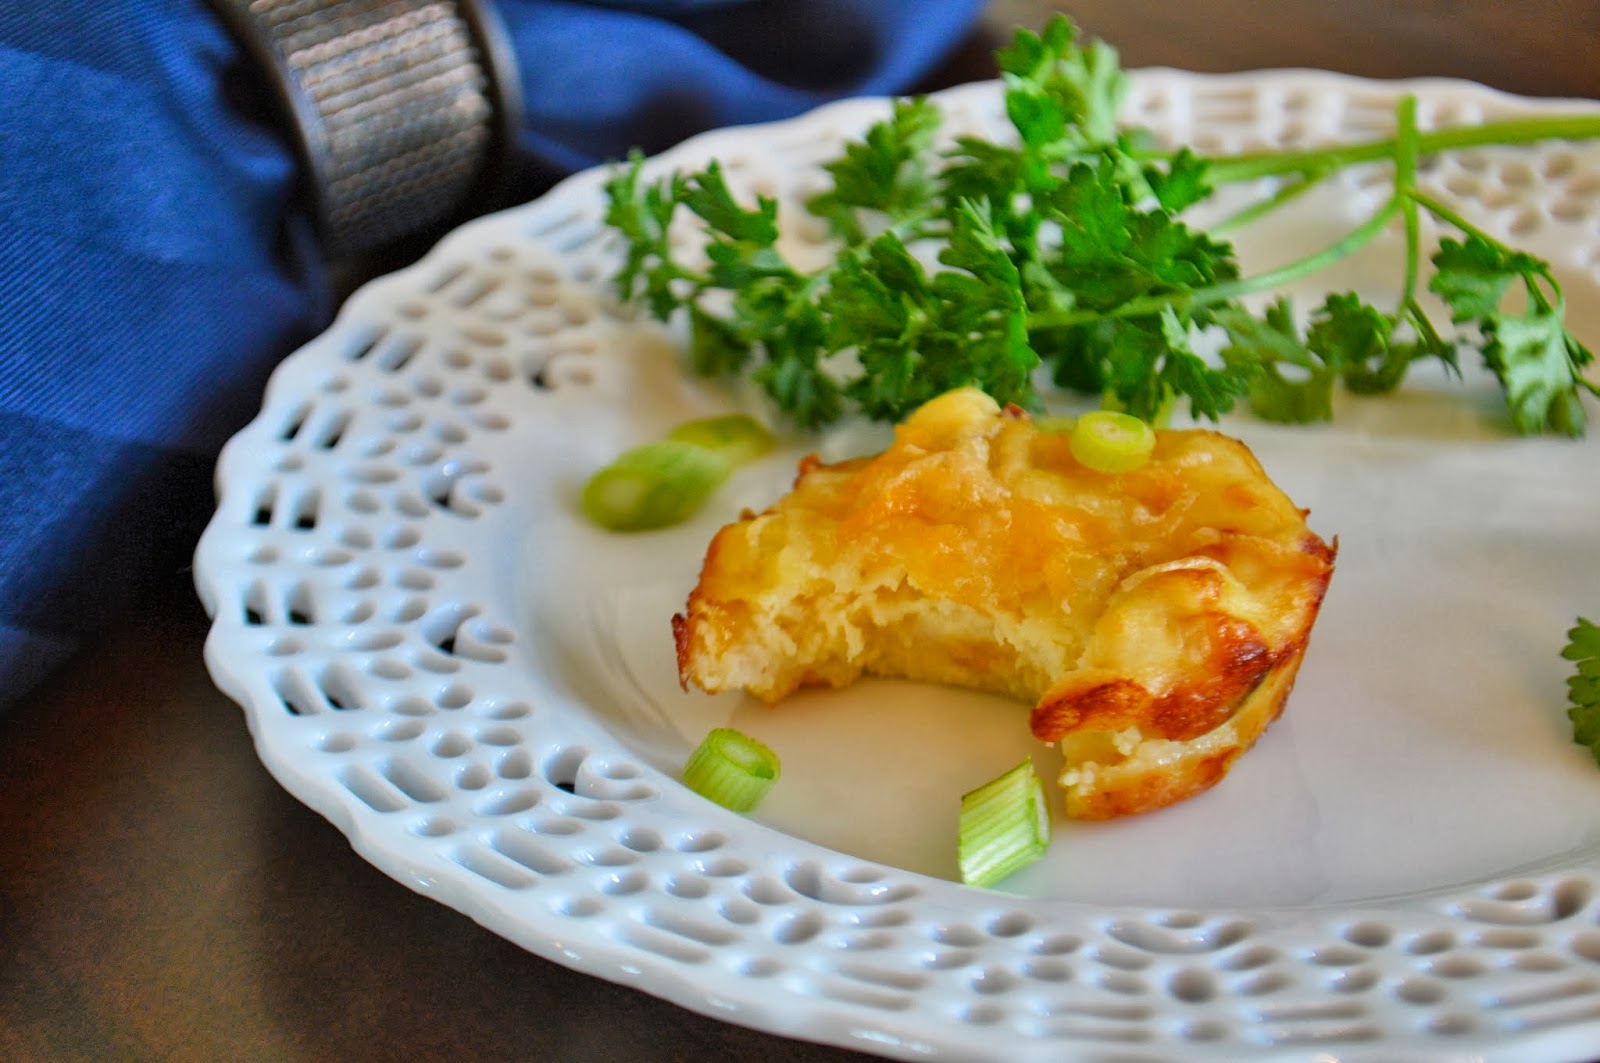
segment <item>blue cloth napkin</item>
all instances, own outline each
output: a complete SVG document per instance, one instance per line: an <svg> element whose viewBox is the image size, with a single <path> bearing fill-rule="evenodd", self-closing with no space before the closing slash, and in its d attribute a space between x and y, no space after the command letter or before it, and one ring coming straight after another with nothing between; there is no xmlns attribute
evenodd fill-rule
<svg viewBox="0 0 1600 1063"><path fill-rule="evenodd" d="M213 504L210 473L219 446L254 414L272 365L327 324L334 309L327 264L319 259L308 219L295 203L296 161L273 110L267 85L201 0L59 0L0 8L0 422L0 706L13 704L96 632L117 621L134 620L153 589L181 577ZM526 97L514 168L526 196L557 176L640 147L652 152L701 129L791 116L835 97L905 92L970 31L983 0L500 0Z"/></svg>

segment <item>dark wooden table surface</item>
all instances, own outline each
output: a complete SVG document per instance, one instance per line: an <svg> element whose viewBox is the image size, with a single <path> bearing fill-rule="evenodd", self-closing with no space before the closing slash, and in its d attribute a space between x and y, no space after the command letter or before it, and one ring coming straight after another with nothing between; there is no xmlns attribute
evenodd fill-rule
<svg viewBox="0 0 1600 1063"><path fill-rule="evenodd" d="M255 758L241 711L211 685L200 659L206 623L182 573L175 573L169 598L73 662L38 695L0 720L0 1060L646 1060L843 1061L855 1054L730 1026L534 957L379 873L353 853L341 833L279 789ZM939 74L941 83L987 76L989 50L1001 29L1063 9L1119 47L1128 65L1172 65L1204 70L1313 66L1377 77L1452 75L1531 95L1600 96L1600 5L1593 0L1208 0L1087 0L1074 4L994 0L986 29Z"/></svg>

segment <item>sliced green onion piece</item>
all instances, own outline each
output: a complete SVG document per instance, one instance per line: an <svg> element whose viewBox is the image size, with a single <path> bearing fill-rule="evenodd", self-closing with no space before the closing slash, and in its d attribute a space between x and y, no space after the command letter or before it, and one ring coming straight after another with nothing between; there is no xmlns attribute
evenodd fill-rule
<svg viewBox="0 0 1600 1063"><path fill-rule="evenodd" d="M779 777L781 769L778 756L766 745L732 728L714 728L689 757L683 772L684 783L697 793L734 811L747 812L756 806Z"/></svg>
<svg viewBox="0 0 1600 1063"><path fill-rule="evenodd" d="M1099 410L1081 415L1073 427L1069 443L1073 456L1084 465L1099 472L1112 473L1126 472L1143 465L1149 458L1155 443L1154 429L1140 419L1119 411Z"/></svg>
<svg viewBox="0 0 1600 1063"><path fill-rule="evenodd" d="M1030 760L1025 759L1012 770L962 796L957 858L963 883L988 887L1043 857L1050 834L1050 820L1041 783Z"/></svg>
<svg viewBox="0 0 1600 1063"><path fill-rule="evenodd" d="M730 414L693 420L680 425L671 431L667 438L693 443L723 455L731 465L739 465L763 456L775 447L775 438L771 432L753 418L744 414Z"/></svg>
<svg viewBox="0 0 1600 1063"><path fill-rule="evenodd" d="M597 524L612 531L636 531L658 529L686 520L731 473L729 460L717 453L681 440L662 440L632 449L592 476L583 489L581 502L584 513Z"/></svg>

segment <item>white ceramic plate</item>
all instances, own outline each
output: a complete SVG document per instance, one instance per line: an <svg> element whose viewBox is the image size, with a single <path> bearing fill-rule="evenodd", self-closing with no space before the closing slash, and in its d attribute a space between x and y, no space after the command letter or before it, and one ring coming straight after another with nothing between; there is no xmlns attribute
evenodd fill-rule
<svg viewBox="0 0 1600 1063"><path fill-rule="evenodd" d="M678 690L668 621L694 583L703 547L718 524L783 492L805 449L840 455L874 444L882 430L846 428L820 440L786 438L779 454L741 471L702 517L676 530L624 538L595 532L575 514L574 494L589 471L679 421L749 401L680 369L681 335L619 309L607 287L619 250L600 223L602 173L587 173L532 204L463 228L417 265L358 291L332 328L281 366L257 418L224 452L218 513L198 549L198 586L214 621L207 657L218 684L244 707L264 763L290 792L334 821L374 865L536 953L740 1024L898 1057L1039 1059L1582 1058L1600 1044L1600 771L1569 738L1560 645L1577 614L1600 614L1600 431L1583 442L1510 437L1492 380L1415 380L1396 398L1342 402L1335 425L1286 429L1230 420L1324 535L1340 537L1340 564L1289 710L1220 787L1179 807L1123 823L1058 826L1049 857L992 892L952 883L957 797L1032 751L1023 706L989 696L880 680L796 697L776 710ZM1224 77L1141 72L1127 117L1209 152L1370 137L1387 131L1398 92L1416 92L1423 126L1594 105L1530 103L1458 83L1376 84L1304 72ZM1426 185L1481 224L1552 260L1570 295L1576 331L1600 341L1600 146L1548 145L1427 160ZM819 186L817 166L887 106L858 100L775 126L708 134L656 162L689 167L719 156L735 186L793 201ZM784 755L785 780L753 818L729 814L685 791L674 772L706 728L725 721L765 738ZM1358 168L1238 242L1247 268L1269 267L1341 232L1378 204L1380 171ZM1398 232L1318 284L1392 294L1398 277ZM994 84L943 94L948 130L999 133L1003 121ZM826 256L819 227L792 213L786 244L803 261Z"/></svg>

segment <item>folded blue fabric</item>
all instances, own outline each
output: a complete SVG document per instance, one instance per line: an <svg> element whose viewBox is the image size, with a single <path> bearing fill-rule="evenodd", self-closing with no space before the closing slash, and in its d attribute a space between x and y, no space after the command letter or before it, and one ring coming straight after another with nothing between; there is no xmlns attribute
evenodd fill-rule
<svg viewBox="0 0 1600 1063"><path fill-rule="evenodd" d="M0 671L0 705L12 704L96 632L135 613L152 589L181 577L212 505L210 471L218 448L253 415L271 367L328 323L334 307L308 219L295 200L297 164L263 78L201 0L58 0L0 7L0 218ZM783 118L837 97L905 92L969 31L983 0L504 0L498 5L517 59L526 110L513 161L525 195L557 176L639 147L652 152L703 128Z"/></svg>

